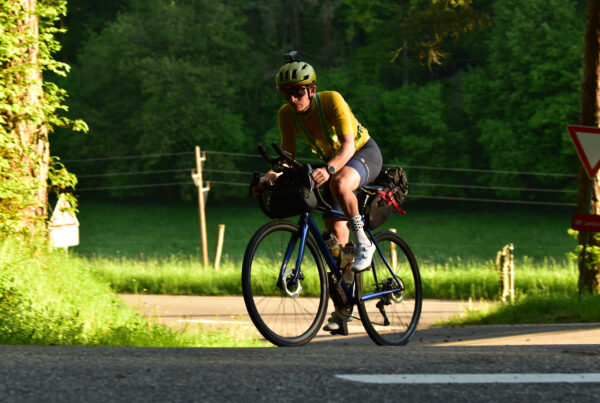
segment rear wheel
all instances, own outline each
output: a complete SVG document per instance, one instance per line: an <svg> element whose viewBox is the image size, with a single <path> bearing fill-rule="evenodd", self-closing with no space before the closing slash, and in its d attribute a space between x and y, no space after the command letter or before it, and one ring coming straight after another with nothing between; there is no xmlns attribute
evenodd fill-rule
<svg viewBox="0 0 600 403"><path fill-rule="evenodd" d="M296 281L293 280L299 249L299 225L286 221L273 221L260 228L255 234L248 245L245 253L242 270L242 284L244 299L249 315L259 332L268 340L277 346L298 346L308 343L318 332L326 314L328 299L328 293L326 273L317 247L312 238L308 237L301 265L301 270ZM279 276L290 239L295 243L290 258L286 265L284 277L280 281Z"/></svg>
<svg viewBox="0 0 600 403"><path fill-rule="evenodd" d="M361 296L363 302L358 304L358 309L363 326L373 341L379 345L404 345L408 343L416 330L421 313L422 299L422 288L419 270L415 257L405 241L395 233L388 230L375 234L375 239L380 248L374 254L371 268L361 274L362 289ZM382 292L401 288L397 292L385 294L375 298L364 300L370 294ZM388 266L397 277L392 276Z"/></svg>

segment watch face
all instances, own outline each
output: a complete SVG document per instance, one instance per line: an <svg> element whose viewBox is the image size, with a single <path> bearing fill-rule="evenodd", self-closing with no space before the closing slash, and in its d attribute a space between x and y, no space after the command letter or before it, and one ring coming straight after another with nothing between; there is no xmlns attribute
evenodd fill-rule
<svg viewBox="0 0 600 403"><path fill-rule="evenodd" d="M331 166L332 165L327 165L327 170L330 175L333 175L335 172L335 167Z"/></svg>

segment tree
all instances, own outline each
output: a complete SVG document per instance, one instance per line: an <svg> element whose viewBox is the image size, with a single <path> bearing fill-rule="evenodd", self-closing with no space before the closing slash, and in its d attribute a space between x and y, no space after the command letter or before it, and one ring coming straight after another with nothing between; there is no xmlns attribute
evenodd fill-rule
<svg viewBox="0 0 600 403"><path fill-rule="evenodd" d="M55 126L71 126L79 130L85 129L85 124L78 121L74 122L59 116L58 111L66 108L61 104L67 94L51 82L43 81L42 73L46 71L64 75L69 67L52 59L52 55L59 47L53 35L58 31L53 25L66 10L66 1L2 0L0 4L0 185L0 233L36 233L43 229L47 217L48 185L62 187L74 185L74 177L69 175L61 164L50 158L49 135Z"/></svg>
<svg viewBox="0 0 600 403"><path fill-rule="evenodd" d="M67 139L61 134L61 153L83 157L118 157L136 154L172 154L168 158L132 159L115 159L101 167L93 167L93 172L162 171L180 169L180 173L164 172L156 175L134 176L113 176L101 179L98 185L106 186L141 185L160 182L182 182L189 179L189 168L192 157L185 159L174 154L193 151L195 145L200 145L203 149L229 151L248 151L252 142L248 127L240 110L253 107L256 98L247 95L247 89L258 75L248 58L251 52L248 39L242 31L246 20L241 12L242 1L234 0L223 1L211 0L132 0L127 7L97 35L92 35L83 47L72 73L68 88L72 94L73 110L89 122L92 133L87 138ZM113 196L147 196L153 188L141 187L133 191L114 190ZM176 186L154 192L161 197L178 197L182 194ZM211 168L232 169L231 160L211 161Z"/></svg>
<svg viewBox="0 0 600 403"><path fill-rule="evenodd" d="M478 140L484 151L478 161L495 170L511 171L568 172L575 161L574 151L567 138L564 128L565 122L574 121L577 115L578 84L582 59L581 45L582 23L574 1L554 0L530 0L526 2L515 0L498 0L494 5L493 14L491 18L492 32L487 42L488 52L486 65L469 70L462 78L464 104L468 115L479 131ZM492 184L497 186L544 187L543 178L504 175L493 177Z"/></svg>
<svg viewBox="0 0 600 403"><path fill-rule="evenodd" d="M588 0L587 20L585 38L585 51L584 72L581 99L581 110L580 121L582 125L596 127L600 126L600 0ZM593 234L590 245L587 249L588 253L581 252L579 260L579 279L578 283L580 292L585 291L595 294L600 294L600 239L599 234ZM580 162L578 172L578 189L579 193L578 206L579 213L588 213L588 200L591 200L590 207L591 214L600 215L600 178L598 174L590 181ZM586 242L586 234L580 232L579 239L580 244Z"/></svg>

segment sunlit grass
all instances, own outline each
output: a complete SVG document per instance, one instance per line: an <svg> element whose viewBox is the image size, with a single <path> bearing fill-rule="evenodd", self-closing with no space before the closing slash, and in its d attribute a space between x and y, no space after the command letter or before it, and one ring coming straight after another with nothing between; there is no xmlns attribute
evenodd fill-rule
<svg viewBox="0 0 600 403"><path fill-rule="evenodd" d="M219 295L241 295L241 262L228 261L223 263L218 271L212 268L206 269L193 258L172 257L164 259L153 258L147 259L106 258L78 259L116 292L157 294ZM454 257L445 264L430 264L420 265L424 298L471 299L497 299L499 292L499 281L494 262L490 261L479 262L474 260L466 261ZM531 294L574 295L577 291L577 268L574 262L557 262L550 260L545 260L538 263L528 257L515 261L515 295ZM258 261L253 268L253 275L257 279L255 284L265 283L264 290L273 290L271 283L277 281L277 265L272 262ZM306 295L315 295L318 286L316 277L308 275L303 284Z"/></svg>
<svg viewBox="0 0 600 403"><path fill-rule="evenodd" d="M450 325L514 324L543 323L573 323L596 322L600 321L600 296L584 295L559 296L549 295L529 295L518 297L514 303L509 302L481 307L476 310L469 310L463 314L439 324Z"/></svg>
<svg viewBox="0 0 600 403"><path fill-rule="evenodd" d="M249 338L239 338L235 333L219 332L205 332L200 329L190 329L184 332L178 332L140 317L131 309L121 302L107 284L99 280L83 260L70 258L60 251L50 252L41 247L35 249L13 239L0 243L0 343L9 344L145 346L173 347L178 346L196 347L203 346L246 346L265 345Z"/></svg>

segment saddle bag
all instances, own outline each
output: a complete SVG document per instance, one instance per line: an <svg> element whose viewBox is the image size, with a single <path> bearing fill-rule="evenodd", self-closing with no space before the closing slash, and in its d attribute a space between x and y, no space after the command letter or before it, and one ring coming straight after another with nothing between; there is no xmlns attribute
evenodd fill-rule
<svg viewBox="0 0 600 403"><path fill-rule="evenodd" d="M405 216L406 212L400 207L407 197L408 191L408 183L406 175L402 168L398 167L396 168L387 168L381 172L372 184L368 185L368 188L359 199L359 203L366 221L371 229L375 229L387 221L396 211Z"/></svg>
<svg viewBox="0 0 600 403"><path fill-rule="evenodd" d="M314 189L310 182L310 177L306 169L302 168L285 168L283 174L279 177L274 185L264 190L257 198L260 207L264 214L273 219L280 219L299 215L304 212L313 210L318 204Z"/></svg>

